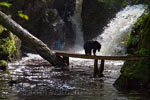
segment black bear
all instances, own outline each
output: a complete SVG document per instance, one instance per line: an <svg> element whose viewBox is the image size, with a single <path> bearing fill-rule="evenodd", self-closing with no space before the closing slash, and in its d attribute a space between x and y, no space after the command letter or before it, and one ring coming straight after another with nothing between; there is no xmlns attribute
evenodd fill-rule
<svg viewBox="0 0 150 100"><path fill-rule="evenodd" d="M91 51L93 50L93 54L96 55L96 51L97 49L100 53L101 45L98 41L88 41L86 42L85 42L84 46L85 54L87 55L91 55Z"/></svg>

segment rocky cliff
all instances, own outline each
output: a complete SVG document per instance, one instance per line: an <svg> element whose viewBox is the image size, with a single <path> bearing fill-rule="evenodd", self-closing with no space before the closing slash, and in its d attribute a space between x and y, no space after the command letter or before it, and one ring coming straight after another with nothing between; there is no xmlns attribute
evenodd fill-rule
<svg viewBox="0 0 150 100"><path fill-rule="evenodd" d="M135 4L144 3L144 1L142 0L84 0L83 3L82 19L83 21L83 28L84 36L85 40L88 40L93 38L97 36L97 35L102 33L104 26L106 26L110 19L114 17L116 13L117 12L122 8L126 6L127 5L131 5Z"/></svg>
<svg viewBox="0 0 150 100"><path fill-rule="evenodd" d="M55 47L51 45L55 44L59 38L63 38L61 42L65 42L69 45L71 43L73 43L73 39L74 35L73 30L71 26L71 24L68 20L68 17L72 15L73 15L74 5L74 0L71 1L69 0L68 3L66 11L66 13L64 16L64 10L66 6L66 0L61 0L61 3L60 0L1 0L11 4L13 5L8 8L6 7L1 7L2 11L6 13L7 14L11 14L12 18L34 35L40 39L50 47ZM29 20L27 20L23 19L18 16L18 11L20 11L29 16Z"/></svg>
<svg viewBox="0 0 150 100"><path fill-rule="evenodd" d="M145 11L145 12L138 20L135 24L132 30L130 37L128 41L127 50L127 54L130 55L138 55L147 56L144 60L136 61L126 61L123 66L121 70L121 74L119 78L116 80L115 85L115 86L123 88L150 88L150 61L149 57L150 53L150 44L149 46L150 40L150 21L150 13L149 9Z"/></svg>

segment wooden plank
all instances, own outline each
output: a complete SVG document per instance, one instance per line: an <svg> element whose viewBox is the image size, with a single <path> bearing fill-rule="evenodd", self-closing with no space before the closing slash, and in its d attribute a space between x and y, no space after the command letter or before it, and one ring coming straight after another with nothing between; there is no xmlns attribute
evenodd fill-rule
<svg viewBox="0 0 150 100"><path fill-rule="evenodd" d="M55 51L56 55L67 57L79 58L88 59L104 60L141 60L149 56L100 56L88 55L76 53L72 53L61 51Z"/></svg>

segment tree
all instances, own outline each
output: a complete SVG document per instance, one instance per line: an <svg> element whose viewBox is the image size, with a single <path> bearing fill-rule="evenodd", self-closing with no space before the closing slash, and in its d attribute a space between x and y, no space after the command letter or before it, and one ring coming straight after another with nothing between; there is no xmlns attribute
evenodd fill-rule
<svg viewBox="0 0 150 100"><path fill-rule="evenodd" d="M22 41L23 42L29 47L34 50L42 57L51 63L52 65L57 66L66 66L66 65L61 57L56 55L55 52L50 50L42 41L35 37L22 27L13 20L7 16L7 15L0 11L0 24L7 28L9 30L14 34L19 37Z"/></svg>

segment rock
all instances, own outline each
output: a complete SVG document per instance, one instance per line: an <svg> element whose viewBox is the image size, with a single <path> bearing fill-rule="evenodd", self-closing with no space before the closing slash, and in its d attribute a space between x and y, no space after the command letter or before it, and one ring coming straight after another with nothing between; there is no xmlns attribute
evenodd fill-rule
<svg viewBox="0 0 150 100"><path fill-rule="evenodd" d="M150 43L149 37L150 39L150 30L149 25L150 27L150 20L149 22L150 16L149 10L147 10L148 12L143 13L143 14L138 20L133 27L131 33L129 40L128 39L127 51L126 53L133 56L148 56L144 59L139 61L126 61L122 67L121 70L121 74L117 80L116 80L114 85L121 88L149 88L150 80L150 57L149 59L150 51L150 45L147 44Z"/></svg>
<svg viewBox="0 0 150 100"><path fill-rule="evenodd" d="M12 87L14 85L18 83L16 81L11 79L8 83L8 85Z"/></svg>
<svg viewBox="0 0 150 100"><path fill-rule="evenodd" d="M7 30L2 30L4 31L0 32L0 59L6 60L10 60L12 55L13 55L13 54L15 50L15 44L13 36L13 34Z"/></svg>
<svg viewBox="0 0 150 100"><path fill-rule="evenodd" d="M8 66L8 63L4 60L0 60L0 70L4 70L3 71L7 70Z"/></svg>
<svg viewBox="0 0 150 100"><path fill-rule="evenodd" d="M107 5L105 0L103 0L103 3L102 0L84 0L83 3L82 17L83 25L83 29L85 41L90 40L96 37L97 35L102 33L104 26L106 26L109 20L114 17L116 13L119 9L115 6L111 7L105 6ZM110 3L111 5L111 2Z"/></svg>
<svg viewBox="0 0 150 100"><path fill-rule="evenodd" d="M20 60L22 57L21 44L21 40L15 35L13 35L15 44L15 50L12 56L11 60L14 60L12 61L16 60Z"/></svg>

